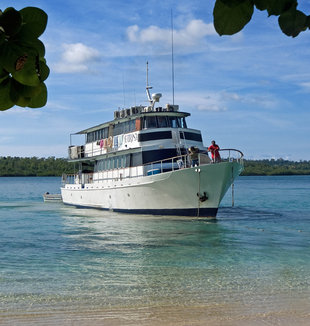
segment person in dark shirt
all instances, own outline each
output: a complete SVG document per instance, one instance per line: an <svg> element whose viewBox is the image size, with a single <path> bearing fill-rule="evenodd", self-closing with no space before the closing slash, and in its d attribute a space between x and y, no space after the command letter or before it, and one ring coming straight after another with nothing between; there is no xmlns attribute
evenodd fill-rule
<svg viewBox="0 0 310 326"><path fill-rule="evenodd" d="M191 162L191 167L198 166L199 164L199 160L198 155L199 151L197 147L191 146L188 150Z"/></svg>

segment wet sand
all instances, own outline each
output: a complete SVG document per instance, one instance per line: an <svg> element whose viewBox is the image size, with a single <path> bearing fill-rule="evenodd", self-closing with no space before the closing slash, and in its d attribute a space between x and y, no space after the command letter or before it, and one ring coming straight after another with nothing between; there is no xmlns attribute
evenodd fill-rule
<svg viewBox="0 0 310 326"><path fill-rule="evenodd" d="M310 312L307 303L303 308L298 304L293 304L291 307L278 311L271 309L265 312L256 312L253 306L253 310L243 311L239 307L232 305L213 306L161 307L120 308L86 311L63 311L59 310L42 312L37 312L33 311L17 313L1 313L0 318L0 325L21 326L39 325L84 326L95 326L99 325L110 326L130 326L134 325L149 326L233 326L264 326L268 325L289 326L310 326Z"/></svg>

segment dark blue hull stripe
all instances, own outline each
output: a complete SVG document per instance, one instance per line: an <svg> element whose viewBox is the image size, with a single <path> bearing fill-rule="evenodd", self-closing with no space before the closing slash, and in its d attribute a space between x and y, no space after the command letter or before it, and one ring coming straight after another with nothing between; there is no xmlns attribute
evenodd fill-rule
<svg viewBox="0 0 310 326"><path fill-rule="evenodd" d="M74 207L81 208L86 208L99 209L103 210L116 212L130 214L156 215L184 216L197 217L197 216L202 217L216 217L217 212L219 208L200 208L199 211L199 216L198 213L198 209L196 208L178 209L112 209L96 207L87 206L64 203L67 205L76 206Z"/></svg>

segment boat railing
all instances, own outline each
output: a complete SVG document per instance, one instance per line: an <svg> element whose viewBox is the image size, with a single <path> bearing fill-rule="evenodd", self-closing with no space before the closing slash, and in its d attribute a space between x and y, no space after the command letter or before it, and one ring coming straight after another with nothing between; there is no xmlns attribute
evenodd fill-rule
<svg viewBox="0 0 310 326"><path fill-rule="evenodd" d="M155 174L187 168L192 167L192 161L189 154L185 154L162 160L155 161L148 163L144 164L144 167L148 168L144 175L150 175ZM220 160L211 159L208 155L210 151L203 151L198 153L198 165L214 164L222 162L231 162L236 161L243 165L243 153L236 149L220 149Z"/></svg>
<svg viewBox="0 0 310 326"><path fill-rule="evenodd" d="M193 167L192 160L188 154L184 154L166 159L149 162L141 166L126 168L122 167L102 172L105 173L104 177L98 177L94 178L94 173L85 173L63 174L62 179L62 184L73 184L82 185L100 181L116 181L131 178L146 176L179 170ZM220 149L220 160L216 161L209 157L209 151L203 151L198 153L198 166L210 164L218 164L222 162L237 162L243 165L243 153L236 149Z"/></svg>

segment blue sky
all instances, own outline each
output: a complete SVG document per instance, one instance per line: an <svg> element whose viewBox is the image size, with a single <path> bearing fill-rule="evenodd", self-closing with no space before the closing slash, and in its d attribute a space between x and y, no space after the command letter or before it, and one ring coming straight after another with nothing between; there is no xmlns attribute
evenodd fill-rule
<svg viewBox="0 0 310 326"><path fill-rule="evenodd" d="M255 10L252 20L241 32L233 36L219 36L214 32L212 12L214 1L188 0L143 1L97 0L80 1L60 0L3 0L0 5L2 10L10 6L21 9L27 6L36 6L45 10L49 17L47 28L41 39L46 46L46 58L51 71L47 84L49 94L47 106L40 109L14 108L0 113L0 156L66 157L71 133L113 119L113 112L119 108L147 103L145 91L145 62L149 61L149 79L154 91L163 93L162 104L172 103L171 70L171 7L174 17L175 103L180 105L180 109L191 113L188 123L190 127L201 129L206 146L214 138L222 148L236 148L242 150L248 159L279 158L294 160L310 160L310 30L293 39L283 35L278 26L276 17L267 17L266 13ZM310 4L300 0L299 8L310 14Z"/></svg>

